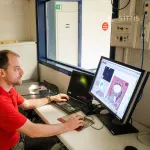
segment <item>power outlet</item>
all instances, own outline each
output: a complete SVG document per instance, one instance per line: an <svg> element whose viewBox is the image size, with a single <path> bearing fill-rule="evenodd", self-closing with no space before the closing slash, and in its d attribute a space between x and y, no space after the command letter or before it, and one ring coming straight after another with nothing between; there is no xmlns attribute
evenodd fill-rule
<svg viewBox="0 0 150 150"><path fill-rule="evenodd" d="M146 0L144 3L143 9L143 13L146 13L146 19L149 20L150 20L150 0Z"/></svg>
<svg viewBox="0 0 150 150"><path fill-rule="evenodd" d="M111 46L119 47L123 47L134 48L135 46L135 38L136 40L135 36L136 32L135 31L135 21L126 20L114 19L113 19L112 23L111 38Z"/></svg>
<svg viewBox="0 0 150 150"><path fill-rule="evenodd" d="M121 24L123 25L117 24L116 29L116 33L130 33L131 32L131 28L130 24L124 24L126 25Z"/></svg>
<svg viewBox="0 0 150 150"><path fill-rule="evenodd" d="M120 35L121 36L117 35L115 38L117 39L115 40L119 42L122 43L120 42L124 43L128 42L128 41L130 37L130 35L122 35L124 36Z"/></svg>

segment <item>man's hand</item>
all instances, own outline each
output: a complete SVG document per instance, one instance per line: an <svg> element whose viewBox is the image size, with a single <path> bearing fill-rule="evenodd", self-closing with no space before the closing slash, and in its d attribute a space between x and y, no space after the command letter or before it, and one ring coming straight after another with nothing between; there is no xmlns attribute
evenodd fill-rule
<svg viewBox="0 0 150 150"><path fill-rule="evenodd" d="M67 121L66 123L65 121L66 131L71 131L81 126L85 126L84 125L83 117L78 115L74 115L70 117Z"/></svg>
<svg viewBox="0 0 150 150"><path fill-rule="evenodd" d="M51 101L62 102L69 100L69 96L65 94L61 94L63 93L53 96L50 97Z"/></svg>

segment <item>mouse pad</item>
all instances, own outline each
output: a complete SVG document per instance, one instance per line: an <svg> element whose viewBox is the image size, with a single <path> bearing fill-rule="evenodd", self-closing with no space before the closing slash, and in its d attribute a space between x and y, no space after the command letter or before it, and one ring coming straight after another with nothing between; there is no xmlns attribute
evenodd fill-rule
<svg viewBox="0 0 150 150"><path fill-rule="evenodd" d="M94 124L95 123L91 120L87 118L86 119L83 115L84 121L84 126L83 127L79 127L76 129L75 130L79 132L80 131ZM59 121L63 123L64 123L73 115L78 115L75 113L70 115L69 115L56 119Z"/></svg>

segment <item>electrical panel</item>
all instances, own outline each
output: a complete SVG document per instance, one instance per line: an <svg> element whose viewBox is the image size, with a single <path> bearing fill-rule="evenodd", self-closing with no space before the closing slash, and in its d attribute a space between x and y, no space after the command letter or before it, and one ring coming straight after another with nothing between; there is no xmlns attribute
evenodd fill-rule
<svg viewBox="0 0 150 150"><path fill-rule="evenodd" d="M137 34L136 37L136 41L135 48L138 49L142 49L143 47L143 26L142 28L143 24L142 22L138 22L136 25ZM150 48L150 21L145 21L144 28L144 48L145 50L149 50Z"/></svg>
<svg viewBox="0 0 150 150"><path fill-rule="evenodd" d="M122 47L134 48L135 47L136 39L136 32L137 34L136 26L136 22L134 20L127 18L129 19L124 19L124 20L120 18L118 19L114 19L112 20L112 24L111 41L111 46Z"/></svg>
<svg viewBox="0 0 150 150"><path fill-rule="evenodd" d="M131 8L131 2L127 7L127 8L122 11L120 11L119 16L119 18L115 19L112 20L111 42L111 46L127 48L142 49L143 49L143 30L143 26L142 28L144 13L146 12L145 18L144 33L144 46L145 50L150 50L150 0L134 0L133 2L134 4ZM124 6L127 2L122 0L120 2L120 6ZM135 9L134 10L135 4L137 8Z"/></svg>

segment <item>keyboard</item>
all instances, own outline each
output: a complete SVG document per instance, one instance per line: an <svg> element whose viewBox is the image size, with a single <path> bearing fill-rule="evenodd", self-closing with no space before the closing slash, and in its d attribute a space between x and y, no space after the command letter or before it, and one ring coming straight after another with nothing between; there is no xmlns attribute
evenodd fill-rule
<svg viewBox="0 0 150 150"><path fill-rule="evenodd" d="M79 101L78 101L75 99L71 98L66 102L72 106L72 107L77 108L77 107L80 108L84 107L85 105L83 102Z"/></svg>
<svg viewBox="0 0 150 150"><path fill-rule="evenodd" d="M50 103L52 104L64 111L68 114L74 113L78 111L80 111L84 106L84 108L87 107L87 104L83 102L78 100L71 97L70 98L68 101L64 102L54 102Z"/></svg>

